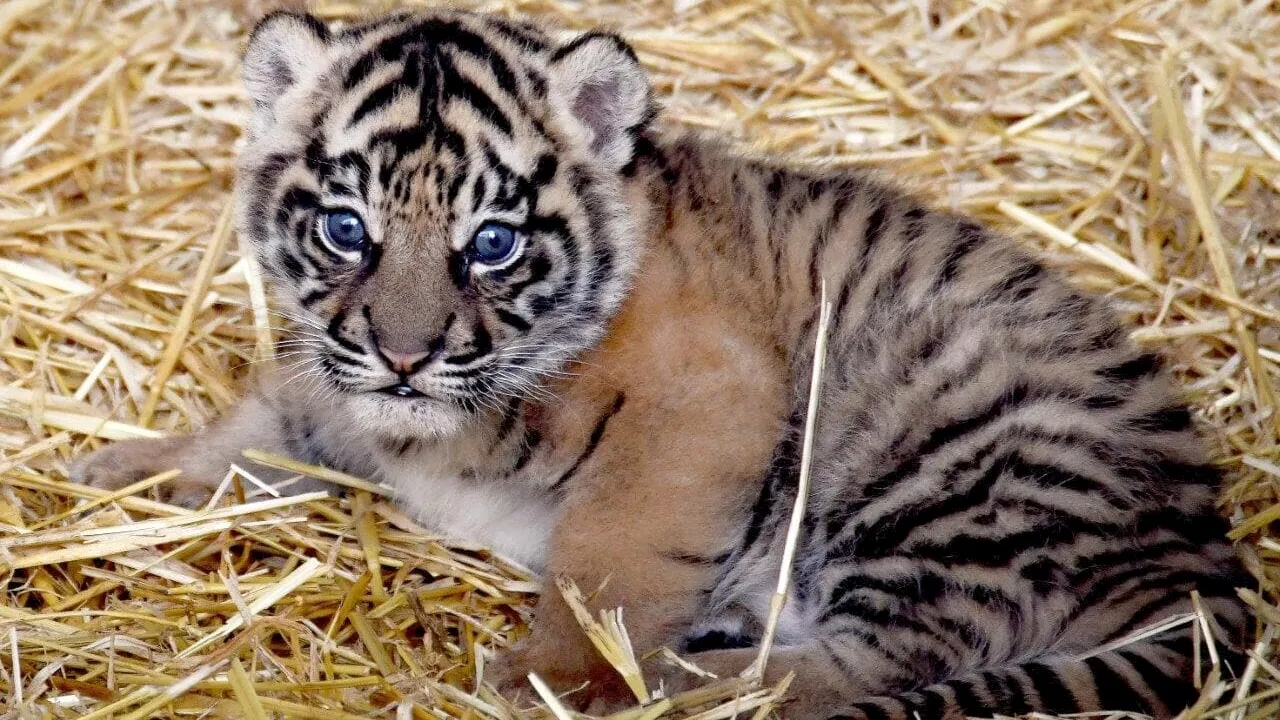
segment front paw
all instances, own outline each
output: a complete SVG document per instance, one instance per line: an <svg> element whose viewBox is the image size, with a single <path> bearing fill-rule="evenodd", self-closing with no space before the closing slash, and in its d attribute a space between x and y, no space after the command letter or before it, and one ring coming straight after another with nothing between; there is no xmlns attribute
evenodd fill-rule
<svg viewBox="0 0 1280 720"><path fill-rule="evenodd" d="M526 639L513 648L498 655L486 666L486 679L503 696L514 701L536 700L537 696L529 680L529 674L535 674L557 692L572 691L574 685L582 685L586 680L582 673L576 673L569 670L569 666L577 666L566 656L562 656L563 662L556 663L554 652Z"/></svg>
<svg viewBox="0 0 1280 720"><path fill-rule="evenodd" d="M533 671L533 664L526 656L521 647L503 651L485 663L484 679L499 695L515 703L525 704L533 692L528 680L529 673Z"/></svg>
<svg viewBox="0 0 1280 720"><path fill-rule="evenodd" d="M185 444L181 438L127 440L112 443L75 461L69 471L70 479L74 482L106 490L116 490L161 473L182 468L181 454ZM192 509L200 507L207 502L219 481L215 479L197 477L185 472L176 478L165 482L156 489L160 499L167 503Z"/></svg>
<svg viewBox="0 0 1280 720"><path fill-rule="evenodd" d="M614 669L595 655L593 649L538 641L536 636L522 641L513 648L497 656L486 668L486 680L502 696L518 704L541 700L528 679L530 674L535 674L568 706L580 710L590 706L599 707L602 702L612 705L620 701L624 702L629 693Z"/></svg>

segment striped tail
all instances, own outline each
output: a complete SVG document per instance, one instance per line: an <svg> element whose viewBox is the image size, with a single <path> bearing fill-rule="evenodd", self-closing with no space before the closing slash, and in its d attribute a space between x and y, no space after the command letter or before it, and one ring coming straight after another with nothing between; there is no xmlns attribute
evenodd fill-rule
<svg viewBox="0 0 1280 720"><path fill-rule="evenodd" d="M991 669L952 679L897 696L869 698L855 704L848 711L833 714L829 720L953 720L1033 713L1062 714L1102 710L1140 712L1156 718L1171 718L1194 703L1200 694L1192 682L1192 641L1187 632L1178 637L1141 641L1086 657L1048 657L1018 665ZM1228 667L1239 659L1233 653L1221 659Z"/></svg>

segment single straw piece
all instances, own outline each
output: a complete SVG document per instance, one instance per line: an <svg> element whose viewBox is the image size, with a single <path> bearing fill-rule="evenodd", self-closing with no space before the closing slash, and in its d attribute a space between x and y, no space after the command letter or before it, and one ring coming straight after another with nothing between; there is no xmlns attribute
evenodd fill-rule
<svg viewBox="0 0 1280 720"><path fill-rule="evenodd" d="M150 391L139 414L138 424L144 427L148 426L155 411L166 382L176 366L189 335L196 315L202 306L218 262L223 256L233 230L233 203L227 202L216 224L208 246L196 272L195 284L182 308L175 327L170 336L160 363L153 373Z"/></svg>
<svg viewBox="0 0 1280 720"><path fill-rule="evenodd" d="M795 500L787 533L776 590L770 601L770 611L756 660L743 673L743 677L762 683L768 659L773 643L779 619L786 602L796 550L806 508L812 467L812 454L822 377L825 364L829 327L832 309L827 300L826 282L824 278L820 291L820 305L801 461L801 465Z"/></svg>

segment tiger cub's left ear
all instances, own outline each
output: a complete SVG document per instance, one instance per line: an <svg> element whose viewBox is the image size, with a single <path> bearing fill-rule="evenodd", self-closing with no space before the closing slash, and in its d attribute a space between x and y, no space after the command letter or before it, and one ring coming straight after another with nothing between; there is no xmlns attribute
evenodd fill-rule
<svg viewBox="0 0 1280 720"><path fill-rule="evenodd" d="M552 103L578 133L582 141L599 160L614 169L622 169L632 160L637 139L654 116L655 110L647 75L630 46L616 35L592 32L580 36L557 50L552 57L550 69L550 91Z"/></svg>
<svg viewBox="0 0 1280 720"><path fill-rule="evenodd" d="M253 106L252 111L251 131L261 131L272 125L277 118L277 107L281 98L294 88L310 83L326 69L326 61L330 44L330 33L322 21L308 14L282 11L267 14L252 30L243 57L243 78Z"/></svg>

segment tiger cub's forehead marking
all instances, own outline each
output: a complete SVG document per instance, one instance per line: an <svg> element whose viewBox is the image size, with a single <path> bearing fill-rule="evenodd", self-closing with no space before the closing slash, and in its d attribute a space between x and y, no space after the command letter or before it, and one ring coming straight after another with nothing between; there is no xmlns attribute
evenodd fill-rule
<svg viewBox="0 0 1280 720"><path fill-rule="evenodd" d="M533 30L495 20L462 15L435 16L403 18L368 32L362 27L347 32L357 34L358 42L337 44L345 49L334 69L341 85L336 91L355 95L348 122L354 124L408 90L416 90L422 121L452 112L474 114L491 129L509 136L534 114L534 102L545 97L546 40Z"/></svg>
<svg viewBox="0 0 1280 720"><path fill-rule="evenodd" d="M400 225L404 235L441 237L456 251L466 246L477 227L488 219L522 225L533 211L537 196L529 192L529 181L556 147L542 123L545 102L547 41L532 28L469 16L405 16L343 31L334 38L325 77L316 89L316 109L306 156L324 199L352 207L366 217L375 242L392 241L397 232L378 232L379 226Z"/></svg>

